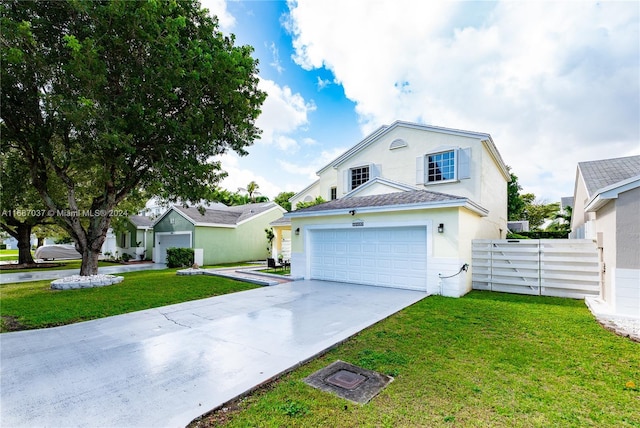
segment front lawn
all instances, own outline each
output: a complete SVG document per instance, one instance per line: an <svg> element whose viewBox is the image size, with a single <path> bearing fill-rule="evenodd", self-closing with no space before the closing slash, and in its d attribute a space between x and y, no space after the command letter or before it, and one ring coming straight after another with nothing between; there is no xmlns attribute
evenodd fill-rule
<svg viewBox="0 0 640 428"><path fill-rule="evenodd" d="M11 261L18 260L18 250L16 249L3 249L5 250L0 250L0 261Z"/></svg>
<svg viewBox="0 0 640 428"><path fill-rule="evenodd" d="M115 315L224 294L256 288L257 285L214 276L178 276L175 269L165 269L133 272L118 274L126 278L122 283L105 287L62 291L50 289L51 280L0 285L0 313L1 317L0 332L25 329L49 327Z"/></svg>
<svg viewBox="0 0 640 428"><path fill-rule="evenodd" d="M324 426L345 427L640 427L640 345L603 329L594 319L582 301L475 291L462 298L429 297L364 331L327 353L227 407L191 424L191 428L224 425L231 427L261 426L314 427ZM339 359L394 376L395 380L367 405L357 405L307 386L301 379Z"/></svg>

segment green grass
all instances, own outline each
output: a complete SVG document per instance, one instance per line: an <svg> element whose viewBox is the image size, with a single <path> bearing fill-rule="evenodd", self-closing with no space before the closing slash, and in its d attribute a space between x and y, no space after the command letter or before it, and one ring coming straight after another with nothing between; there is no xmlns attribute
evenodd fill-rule
<svg viewBox="0 0 640 428"><path fill-rule="evenodd" d="M640 427L640 387L626 386L629 380L640 386L640 345L603 329L594 319L582 301L484 292L473 292L463 298L430 297L369 328L327 353L230 406L233 411L218 412L191 425L201 427L223 424L230 427L264 426L311 427L329 426L342 427ZM395 380L367 405L357 405L307 386L301 379L338 359L394 376Z"/></svg>
<svg viewBox="0 0 640 428"><path fill-rule="evenodd" d="M3 249L5 250L0 250L0 261L9 261L18 260L18 251L17 249L13 250L14 249L8 250L10 249Z"/></svg>
<svg viewBox="0 0 640 428"><path fill-rule="evenodd" d="M0 314L2 318L0 332L19 329L44 328L104 317L224 294L251 289L259 286L225 278L208 276L178 276L175 269L131 272L119 274L125 278L122 283L105 287L62 291L50 289L50 281L44 281L4 284L0 284Z"/></svg>
<svg viewBox="0 0 640 428"><path fill-rule="evenodd" d="M258 272L273 274L285 276L290 275L290 269L278 269L268 268L270 269L266 269L258 270Z"/></svg>

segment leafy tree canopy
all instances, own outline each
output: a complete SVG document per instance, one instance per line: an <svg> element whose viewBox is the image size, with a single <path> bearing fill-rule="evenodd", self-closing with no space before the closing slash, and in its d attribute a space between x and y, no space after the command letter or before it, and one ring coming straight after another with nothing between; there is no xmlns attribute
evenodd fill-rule
<svg viewBox="0 0 640 428"><path fill-rule="evenodd" d="M296 205L296 209L301 209L321 204L327 202L320 196L316 197L313 201L305 202L298 202Z"/></svg>
<svg viewBox="0 0 640 428"><path fill-rule="evenodd" d="M49 209L79 214L60 216L60 222L72 237L83 256L81 275L97 273L97 256L110 223L110 212L136 188L171 199L200 200L224 175L220 163L211 161L211 157L233 150L242 156L261 132L254 124L266 95L257 89L257 63L249 46L235 46L235 40L220 33L216 19L209 17L196 0L110 1L75 0L58 2L14 0L0 3L2 38L1 63L1 118L2 152L12 149L18 150L30 172L30 180ZM63 196L54 190L62 182Z"/></svg>
<svg viewBox="0 0 640 428"><path fill-rule="evenodd" d="M290 212L292 207L290 202L289 199L295 195L295 192L281 192L274 198L274 202L276 203L286 210Z"/></svg>

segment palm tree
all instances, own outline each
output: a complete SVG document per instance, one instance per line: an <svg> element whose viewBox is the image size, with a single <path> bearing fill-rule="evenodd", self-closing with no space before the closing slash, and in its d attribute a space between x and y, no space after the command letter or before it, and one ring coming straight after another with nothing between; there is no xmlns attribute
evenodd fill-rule
<svg viewBox="0 0 640 428"><path fill-rule="evenodd" d="M248 194L249 198L252 202L255 202L255 196L260 194L256 191L259 187L259 186L255 181L251 181L247 186L246 190Z"/></svg>

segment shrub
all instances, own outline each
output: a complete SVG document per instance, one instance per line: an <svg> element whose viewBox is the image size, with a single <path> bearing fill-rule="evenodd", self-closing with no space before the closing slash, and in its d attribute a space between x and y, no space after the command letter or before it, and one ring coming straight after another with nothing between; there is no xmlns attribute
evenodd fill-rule
<svg viewBox="0 0 640 428"><path fill-rule="evenodd" d="M191 248L167 248L167 266L170 268L181 267L185 267L192 266L194 262L194 250Z"/></svg>
<svg viewBox="0 0 640 428"><path fill-rule="evenodd" d="M133 258L133 256L131 256L131 255L127 253L123 253L122 255L122 259L124 262L128 262L129 260Z"/></svg>

